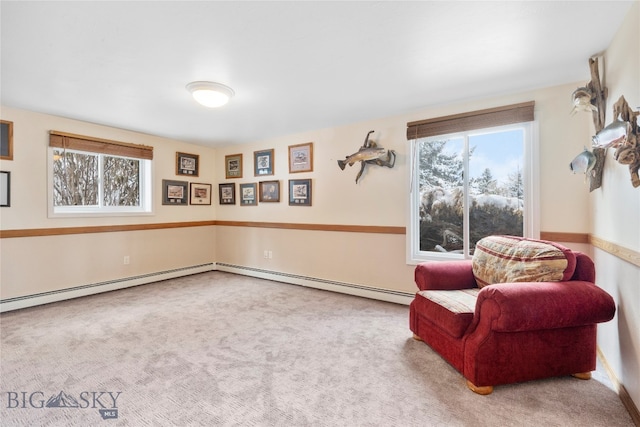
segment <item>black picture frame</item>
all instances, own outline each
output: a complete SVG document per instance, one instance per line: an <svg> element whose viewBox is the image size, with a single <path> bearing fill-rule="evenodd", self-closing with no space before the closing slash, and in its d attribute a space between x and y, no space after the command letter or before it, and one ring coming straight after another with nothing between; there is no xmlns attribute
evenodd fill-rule
<svg viewBox="0 0 640 427"><path fill-rule="evenodd" d="M259 184L259 200L261 203L278 202L280 201L280 183L277 179L273 181L261 181Z"/></svg>
<svg viewBox="0 0 640 427"><path fill-rule="evenodd" d="M289 181L289 206L312 206L312 179L294 179Z"/></svg>
<svg viewBox="0 0 640 427"><path fill-rule="evenodd" d="M270 149L266 150L254 151L254 176L265 176L274 175L274 149Z"/></svg>
<svg viewBox="0 0 640 427"><path fill-rule="evenodd" d="M210 205L212 204L211 200L212 184L198 183L190 183L190 205Z"/></svg>
<svg viewBox="0 0 640 427"><path fill-rule="evenodd" d="M176 152L176 175L183 175L197 177L199 176L199 155L195 154L191 154L180 152Z"/></svg>
<svg viewBox="0 0 640 427"><path fill-rule="evenodd" d="M240 199L240 206L256 206L258 202L258 192L256 183L244 183L239 185Z"/></svg>
<svg viewBox="0 0 640 427"><path fill-rule="evenodd" d="M235 205L236 201L235 190L235 183L220 183L219 186L219 205Z"/></svg>
<svg viewBox="0 0 640 427"><path fill-rule="evenodd" d="M11 179L11 173L7 171L0 171L0 207L10 207Z"/></svg>
<svg viewBox="0 0 640 427"><path fill-rule="evenodd" d="M162 204L175 206L182 205L188 205L189 199L189 191L188 182L184 181L166 180L162 180L163 197Z"/></svg>

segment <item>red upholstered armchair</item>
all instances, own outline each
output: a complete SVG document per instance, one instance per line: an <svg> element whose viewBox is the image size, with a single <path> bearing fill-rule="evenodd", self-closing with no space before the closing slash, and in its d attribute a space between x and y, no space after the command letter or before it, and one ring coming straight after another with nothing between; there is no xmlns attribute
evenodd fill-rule
<svg viewBox="0 0 640 427"><path fill-rule="evenodd" d="M571 375L588 380L596 366L596 323L610 321L616 312L612 297L595 285L595 268L590 258L579 252L575 252L555 243L507 236L492 236L477 242L473 260L429 262L418 265L415 271L415 280L419 290L410 306L410 326L415 338L428 344L465 377L469 388L480 395L493 392L493 386L557 376Z"/></svg>

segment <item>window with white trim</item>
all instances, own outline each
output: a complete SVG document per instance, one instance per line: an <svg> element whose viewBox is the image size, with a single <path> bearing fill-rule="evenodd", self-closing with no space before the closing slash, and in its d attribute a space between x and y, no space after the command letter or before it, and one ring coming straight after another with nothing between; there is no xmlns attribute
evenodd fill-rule
<svg viewBox="0 0 640 427"><path fill-rule="evenodd" d="M151 213L151 171L152 147L123 143L51 131L50 136L49 160L50 164L49 212L51 216L63 215L128 214Z"/></svg>
<svg viewBox="0 0 640 427"><path fill-rule="evenodd" d="M414 263L429 260L471 258L477 241L486 236L500 234L534 237L538 235L538 205L534 182L537 178L537 154L533 122L533 102L407 124L411 158L411 188L409 208L410 216L407 231L408 263Z"/></svg>

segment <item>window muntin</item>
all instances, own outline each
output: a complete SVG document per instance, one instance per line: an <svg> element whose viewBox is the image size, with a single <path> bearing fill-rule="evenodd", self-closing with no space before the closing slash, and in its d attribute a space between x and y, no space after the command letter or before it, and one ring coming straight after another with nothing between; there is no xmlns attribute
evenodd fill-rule
<svg viewBox="0 0 640 427"><path fill-rule="evenodd" d="M471 257L476 243L482 237L492 234L507 234L534 237L537 233L536 194L533 187L534 172L537 168L537 157L533 148L532 124L528 122L492 128L429 137L410 141L410 149L413 161L408 236L408 262L413 263L431 259L458 259Z"/></svg>

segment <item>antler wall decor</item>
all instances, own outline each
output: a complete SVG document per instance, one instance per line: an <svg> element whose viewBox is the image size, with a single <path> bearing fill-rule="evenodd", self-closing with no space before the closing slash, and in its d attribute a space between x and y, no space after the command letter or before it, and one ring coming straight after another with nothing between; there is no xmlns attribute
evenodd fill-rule
<svg viewBox="0 0 640 427"><path fill-rule="evenodd" d="M631 177L631 181L634 188L640 187L640 178L639 174L640 168L640 127L638 121L639 111L632 111L623 95L614 105L613 110L614 119L626 123L626 136L621 138L615 143L611 147L617 147L613 157L621 164L629 165L629 170Z"/></svg>
<svg viewBox="0 0 640 427"><path fill-rule="evenodd" d="M597 108L592 113L596 134L604 129L607 92L607 88L603 86L600 78L598 64L598 58L589 58L589 65L591 76L591 80L587 85L592 94L591 103ZM606 148L594 147L593 152L596 160L592 173L588 175L590 192L602 186L602 176L606 155Z"/></svg>

